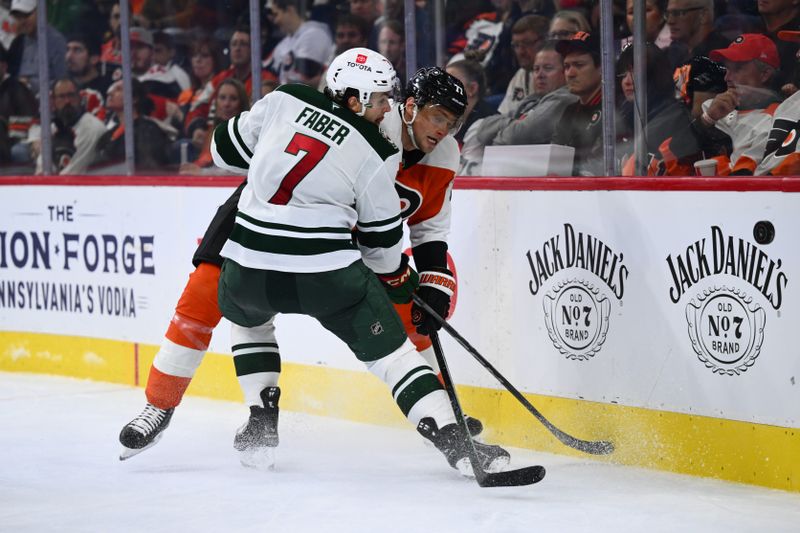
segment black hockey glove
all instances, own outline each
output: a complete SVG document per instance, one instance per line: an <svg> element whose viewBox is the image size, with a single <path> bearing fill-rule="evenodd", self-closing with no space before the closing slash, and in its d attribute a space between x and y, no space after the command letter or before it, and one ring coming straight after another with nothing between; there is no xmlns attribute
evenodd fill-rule
<svg viewBox="0 0 800 533"><path fill-rule="evenodd" d="M398 304L408 304L411 300L411 296L417 289L419 285L419 277L416 271L409 266L409 259L407 255L401 253L401 263L399 268L395 272L387 274L376 274L384 287L391 301Z"/></svg>
<svg viewBox="0 0 800 533"><path fill-rule="evenodd" d="M437 267L419 274L419 288L416 293L426 303L442 318L446 319L449 311L451 298L454 293L456 286L455 280L451 271L445 268ZM417 334L428 335L434 331L438 331L441 327L440 322L414 303L412 307L412 322L416 327Z"/></svg>

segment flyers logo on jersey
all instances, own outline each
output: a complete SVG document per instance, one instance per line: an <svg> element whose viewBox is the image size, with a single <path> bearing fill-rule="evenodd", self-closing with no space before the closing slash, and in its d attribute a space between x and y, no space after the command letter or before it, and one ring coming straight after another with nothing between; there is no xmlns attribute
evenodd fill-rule
<svg viewBox="0 0 800 533"><path fill-rule="evenodd" d="M356 63L361 64L367 63L366 62L368 57L362 54L358 54L356 58Z"/></svg>

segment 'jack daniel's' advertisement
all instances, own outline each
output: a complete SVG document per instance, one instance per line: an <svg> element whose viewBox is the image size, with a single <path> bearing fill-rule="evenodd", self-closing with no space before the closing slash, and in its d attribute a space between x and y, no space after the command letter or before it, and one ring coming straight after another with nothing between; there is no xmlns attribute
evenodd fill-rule
<svg viewBox="0 0 800 533"><path fill-rule="evenodd" d="M629 271L624 262L624 256L594 235L576 230L570 223L564 223L564 233L552 237L535 250L529 250L526 255L531 272L529 291L534 296L545 289L542 302L547 330L550 338L557 350L569 359L583 361L595 356L603 346L609 329L613 297L621 304ZM566 276L558 276L558 280L551 279L558 272L570 270Z"/></svg>
<svg viewBox="0 0 800 533"><path fill-rule="evenodd" d="M681 253L669 255L666 260L671 275L670 300L677 304L686 293L690 298L685 310L690 340L699 360L714 373L727 376L739 375L751 367L759 356L765 335L766 312L757 300L765 300L777 311L781 307L788 278L782 270L782 261L769 256L763 249L743 238L725 234L720 227L712 226L710 238L704 237L687 246ZM753 232L759 244L770 244L774 235L774 228L767 222L759 222ZM719 276L719 280L700 289L695 286L701 280Z"/></svg>

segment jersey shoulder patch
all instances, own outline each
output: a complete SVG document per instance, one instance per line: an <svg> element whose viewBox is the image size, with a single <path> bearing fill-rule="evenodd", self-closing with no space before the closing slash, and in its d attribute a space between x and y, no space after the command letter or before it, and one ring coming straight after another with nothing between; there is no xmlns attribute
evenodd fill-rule
<svg viewBox="0 0 800 533"><path fill-rule="evenodd" d="M380 132L377 125L373 124L335 103L314 88L300 84L284 84L275 89L275 91L287 94L307 104L334 115L358 131L380 157L384 161L399 152L397 147Z"/></svg>

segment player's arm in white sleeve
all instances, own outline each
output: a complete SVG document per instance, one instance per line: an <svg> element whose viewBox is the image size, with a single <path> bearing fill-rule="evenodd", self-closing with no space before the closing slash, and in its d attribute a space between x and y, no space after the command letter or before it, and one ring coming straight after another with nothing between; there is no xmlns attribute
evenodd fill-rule
<svg viewBox="0 0 800 533"><path fill-rule="evenodd" d="M356 181L356 208L358 219L356 227L358 238L358 244L365 265L374 272L382 274L395 272L400 267L403 233L400 212L400 200L394 187L394 183L398 162L397 158L389 157L372 176L365 179L362 186Z"/></svg>
<svg viewBox="0 0 800 533"><path fill-rule="evenodd" d="M263 124L270 111L271 103L275 97L270 93L258 101L249 111L245 111L218 125L212 133L211 152L214 163L219 167L235 173L244 174L248 172L252 156Z"/></svg>

